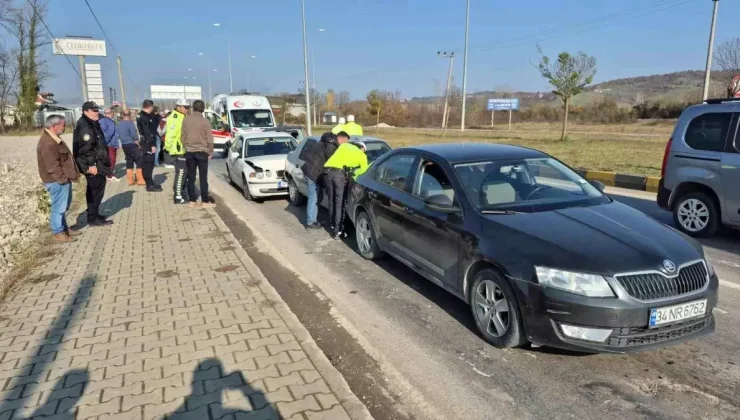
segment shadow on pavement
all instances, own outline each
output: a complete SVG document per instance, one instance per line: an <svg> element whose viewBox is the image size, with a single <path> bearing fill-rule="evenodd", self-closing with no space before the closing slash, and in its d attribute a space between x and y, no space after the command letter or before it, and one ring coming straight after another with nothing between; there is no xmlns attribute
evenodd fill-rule
<svg viewBox="0 0 740 420"><path fill-rule="evenodd" d="M130 208L133 202L133 195L137 192L134 190L128 190L115 195L102 202L100 208L100 214L106 217L111 217L126 208ZM87 214L86 209L78 215L74 226L71 226L72 229L79 229L87 225Z"/></svg>
<svg viewBox="0 0 740 420"><path fill-rule="evenodd" d="M241 371L234 371L227 375L220 360L215 358L209 358L199 363L193 373L193 379L191 387L191 394L186 397L182 405L176 409L174 413L167 416L168 419L181 420L199 418L209 418L218 419L239 414L245 414L251 416L257 416L261 419L282 419L277 410L266 398L263 392L252 387L248 382ZM236 401L249 402L240 406ZM216 377L213 379L203 379L212 376Z"/></svg>
<svg viewBox="0 0 740 420"><path fill-rule="evenodd" d="M33 394L38 384L45 382L50 366L56 357L66 334L69 326L73 325L79 310L85 308L96 282L96 277L90 276L82 279L78 285L75 294L70 298L49 327L45 337L36 345L33 354L36 362L23 361L19 363L29 362L20 374L12 379L5 388L9 390L19 387L23 387L20 399L6 400L0 403L0 418L14 418L14 415L4 416L5 412L20 409L24 406L24 402ZM42 411L46 415L52 415L59 409L57 405L63 397L69 397L66 388L72 385L64 383L75 374L75 383L82 383L81 387L85 387L89 379L87 371L71 371L59 379L55 385L55 390L66 389L57 393L51 393L46 403L35 411ZM71 410L71 407L65 407L65 411ZM65 400L64 405L69 402ZM46 410L51 410L48 414Z"/></svg>
<svg viewBox="0 0 740 420"><path fill-rule="evenodd" d="M76 413L75 406L84 394L86 388L89 381L89 374L87 369L74 369L69 371L63 376L58 379L44 404L39 407L31 414L30 418L36 418L42 416L54 416L52 418L56 420L72 420L76 419Z"/></svg>

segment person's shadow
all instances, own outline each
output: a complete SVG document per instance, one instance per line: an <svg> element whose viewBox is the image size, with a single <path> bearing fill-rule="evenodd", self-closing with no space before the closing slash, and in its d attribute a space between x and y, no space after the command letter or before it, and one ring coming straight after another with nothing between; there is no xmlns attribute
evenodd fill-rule
<svg viewBox="0 0 740 420"><path fill-rule="evenodd" d="M209 358L199 363L194 371L190 395L186 397L182 405L173 413L167 416L167 419L190 419L195 414L203 418L222 418L240 413L259 413L259 419L283 419L273 404L268 402L263 392L252 387L240 371L235 371L225 376L223 363L216 358ZM226 407L224 403L224 391L238 391L249 403L250 407L238 408ZM211 370L215 367L218 372L217 379L203 379L202 374L206 371ZM203 398L209 394L211 398Z"/></svg>
<svg viewBox="0 0 740 420"><path fill-rule="evenodd" d="M53 416L57 420L74 420L76 417L76 410L75 406L83 395L89 381L89 374L87 369L75 369L68 372L63 376L58 379L52 391L44 404L40 406L31 414L29 418L35 418L38 416Z"/></svg>
<svg viewBox="0 0 740 420"><path fill-rule="evenodd" d="M122 210L131 207L133 200L133 196L136 191L130 190L119 193L108 198L108 199L101 203L100 208L100 214L107 218L113 216ZM77 215L75 223L71 228L76 230L88 225L87 214L87 208Z"/></svg>

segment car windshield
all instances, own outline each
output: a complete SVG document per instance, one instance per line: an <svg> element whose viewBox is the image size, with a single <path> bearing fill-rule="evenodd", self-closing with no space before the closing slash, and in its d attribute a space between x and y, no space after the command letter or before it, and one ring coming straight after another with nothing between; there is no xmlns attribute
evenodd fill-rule
<svg viewBox="0 0 740 420"><path fill-rule="evenodd" d="M391 150L391 148L386 144L382 142L374 141L376 142L365 142L366 148L366 154L368 158L368 162L370 163L374 161L378 158Z"/></svg>
<svg viewBox="0 0 740 420"><path fill-rule="evenodd" d="M265 138L255 138L247 140L246 149L246 156L249 157L286 154L296 149L297 144L292 137L269 137Z"/></svg>
<svg viewBox="0 0 740 420"><path fill-rule="evenodd" d="M242 110L232 110L231 115L234 128L265 128L274 126L270 112L266 110L240 109Z"/></svg>
<svg viewBox="0 0 740 420"><path fill-rule="evenodd" d="M523 159L492 161L455 165L455 169L466 193L472 204L482 211L494 211L507 210L525 212L532 212L579 206L601 204L610 200L596 188L569 168L553 158L536 158L534 159Z"/></svg>

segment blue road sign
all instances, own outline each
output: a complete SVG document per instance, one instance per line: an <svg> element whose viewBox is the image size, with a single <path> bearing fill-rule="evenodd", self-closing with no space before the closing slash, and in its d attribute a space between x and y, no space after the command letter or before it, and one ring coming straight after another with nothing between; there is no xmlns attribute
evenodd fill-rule
<svg viewBox="0 0 740 420"><path fill-rule="evenodd" d="M487 109L490 111L519 111L519 98L513 98L511 99L488 99Z"/></svg>

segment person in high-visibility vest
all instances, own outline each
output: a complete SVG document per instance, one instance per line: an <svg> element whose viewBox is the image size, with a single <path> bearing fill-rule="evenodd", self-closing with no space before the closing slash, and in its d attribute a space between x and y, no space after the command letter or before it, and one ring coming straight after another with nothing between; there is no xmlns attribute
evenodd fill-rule
<svg viewBox="0 0 740 420"><path fill-rule="evenodd" d="M183 186L187 181L187 172L185 155L186 151L181 141L182 127L183 122L189 112L190 104L188 100L182 99L177 102L175 110L171 113L167 119L167 128L165 134L165 149L171 158L175 168L175 178L173 184L174 204L186 204L189 202L182 196Z"/></svg>
<svg viewBox="0 0 740 420"><path fill-rule="evenodd" d="M342 131L344 131L344 127L346 123L345 119L344 117L340 117L338 123L331 131L332 133L336 135Z"/></svg>
<svg viewBox="0 0 740 420"><path fill-rule="evenodd" d="M345 197L347 184L351 175L350 171L358 171L358 173L364 173L368 167L367 155L361 150L361 146L356 143L349 143L349 134L343 131L337 135L337 141L340 145L324 165L325 170L324 181L328 197L331 229L334 239L339 239L345 235L343 226Z"/></svg>
<svg viewBox="0 0 740 420"><path fill-rule="evenodd" d="M347 122L344 126L342 130L351 136L363 136L363 131L362 126L356 123L354 115L347 115Z"/></svg>

